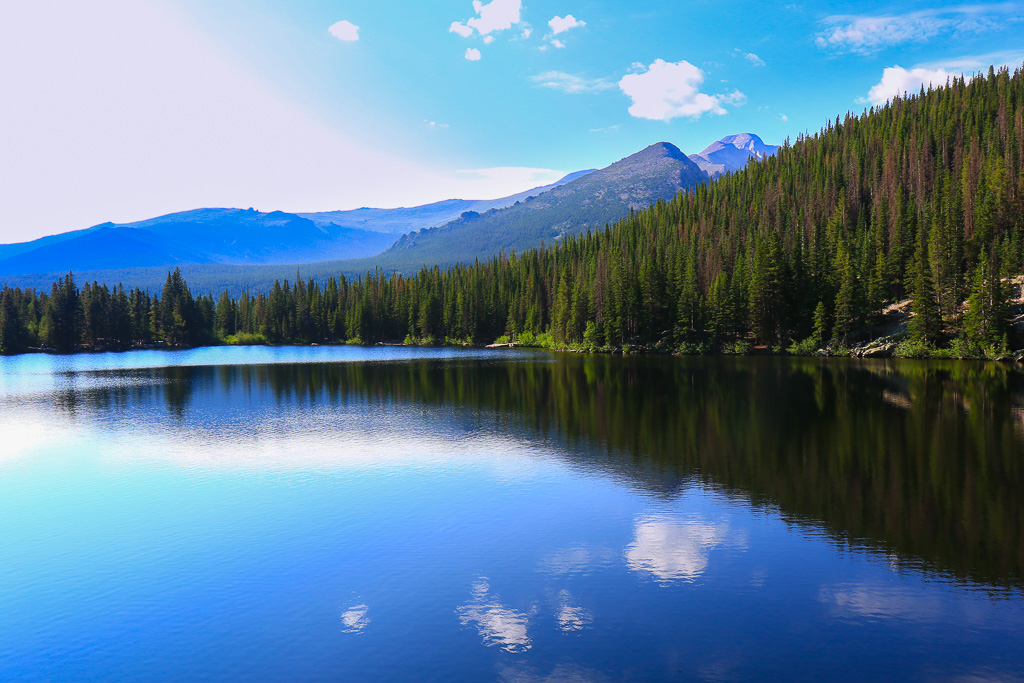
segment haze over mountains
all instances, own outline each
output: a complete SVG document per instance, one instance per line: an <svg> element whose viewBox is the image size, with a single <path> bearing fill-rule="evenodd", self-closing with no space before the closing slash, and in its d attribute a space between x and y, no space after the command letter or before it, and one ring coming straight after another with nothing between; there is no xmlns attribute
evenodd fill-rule
<svg viewBox="0 0 1024 683"><path fill-rule="evenodd" d="M83 230L42 238L33 242L0 246L0 274L18 274L65 270L83 271L191 264L270 265L357 258L378 254L392 244L399 235L424 227L443 224L468 211L487 211L513 204L529 195L522 193L508 197L485 201L450 200L413 208L356 210L298 214L276 211L265 213L251 209L215 208L197 209L126 224L105 223ZM540 193L584 175L590 171L580 171L532 192Z"/></svg>
<svg viewBox="0 0 1024 683"><path fill-rule="evenodd" d="M605 168L575 172L553 184L495 200L448 200L417 207L393 209L363 209L313 213L260 212L250 209L198 209L126 224L109 223L20 244L0 245L0 281L19 286L43 287L71 269L82 280L156 288L162 284L168 269L179 265L197 291L211 291L267 288L276 279L295 279L297 263L303 278L321 279L340 273L355 275L378 269L411 273L426 265L447 266L510 251L521 251L592 229L600 229L636 210L729 172L740 170L751 160L772 156L779 147L765 144L758 136L747 133L724 138L690 157L668 142L656 143Z"/></svg>

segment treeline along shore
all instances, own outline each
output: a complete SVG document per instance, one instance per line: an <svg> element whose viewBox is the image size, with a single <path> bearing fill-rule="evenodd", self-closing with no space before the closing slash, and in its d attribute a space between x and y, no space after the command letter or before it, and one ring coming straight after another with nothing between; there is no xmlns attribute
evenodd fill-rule
<svg viewBox="0 0 1024 683"><path fill-rule="evenodd" d="M785 143L776 156L630 215L614 225L539 248L448 268L425 268L413 276L376 272L357 279L277 283L269 292L193 296L177 269L158 293L92 283L78 286L70 273L45 292L4 287L0 293L0 351L114 349L151 344L379 342L484 344L498 341L576 349L700 353L771 352L841 354L869 348L905 356L1008 357L1024 345L1021 284L1024 261L1024 73L991 69L987 72L831 122L818 133Z"/></svg>

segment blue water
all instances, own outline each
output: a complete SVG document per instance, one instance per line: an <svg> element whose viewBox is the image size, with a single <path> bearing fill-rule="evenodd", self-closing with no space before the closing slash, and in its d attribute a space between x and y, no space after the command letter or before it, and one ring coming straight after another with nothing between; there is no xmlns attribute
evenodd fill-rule
<svg viewBox="0 0 1024 683"><path fill-rule="evenodd" d="M229 348L56 357L37 355L0 359L0 679L77 681L326 680L711 680L936 679L1007 680L1024 678L1024 601L1014 547L975 552L939 528L942 544L896 538L879 529L853 530L846 514L808 513L771 484L773 468L738 483L711 466L675 466L665 455L627 446L646 439L619 410L593 418L596 404L643 401L643 372L672 373L682 359L661 359L653 369L621 358L590 359L535 352L321 347L313 348ZM1005 426L1012 441L1021 435L1012 412ZM1017 519L1017 507L994 515Z"/></svg>

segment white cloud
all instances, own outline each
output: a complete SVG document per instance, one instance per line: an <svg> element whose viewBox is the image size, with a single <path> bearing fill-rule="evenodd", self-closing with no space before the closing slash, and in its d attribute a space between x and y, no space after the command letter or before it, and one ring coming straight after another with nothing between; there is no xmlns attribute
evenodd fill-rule
<svg viewBox="0 0 1024 683"><path fill-rule="evenodd" d="M479 61L481 58L481 53L479 49L473 48L467 48L464 56L466 60L473 61Z"/></svg>
<svg viewBox="0 0 1024 683"><path fill-rule="evenodd" d="M486 46L487 45L491 44L495 39L493 35L488 35L483 38L483 42Z"/></svg>
<svg viewBox="0 0 1024 683"><path fill-rule="evenodd" d="M1022 5L1015 3L1001 3L988 5L968 5L938 9L929 9L898 15L867 16L847 15L830 16L823 21L824 29L820 32L815 41L818 46L840 52L870 54L886 47L915 42L925 42L940 35L980 33L999 29L1021 20Z"/></svg>
<svg viewBox="0 0 1024 683"><path fill-rule="evenodd" d="M755 53L748 53L736 48L733 53L751 62L755 66L761 67L766 66L766 62Z"/></svg>
<svg viewBox="0 0 1024 683"><path fill-rule="evenodd" d="M482 579L473 585L471 600L458 608L459 619L464 626L474 624L486 647L497 645L509 652L522 652L531 649L531 640L528 634L528 618L526 614L501 604L496 597L492 595L486 579Z"/></svg>
<svg viewBox="0 0 1024 683"><path fill-rule="evenodd" d="M679 117L697 118L706 113L721 115L725 114L724 104L741 105L747 100L739 90L723 95L710 95L699 91L704 79L704 71L684 60L673 64L657 58L646 70L625 75L618 84L621 91L632 98L633 102L628 111L634 117L668 122Z"/></svg>
<svg viewBox="0 0 1024 683"><path fill-rule="evenodd" d="M446 129L450 127L448 123L441 123L434 121L425 120L424 122L428 128L435 129Z"/></svg>
<svg viewBox="0 0 1024 683"><path fill-rule="evenodd" d="M522 34L522 38L525 39L529 39L532 34L533 29L528 27L523 29Z"/></svg>
<svg viewBox="0 0 1024 683"><path fill-rule="evenodd" d="M976 72L987 72L988 66L1018 68L1024 61L1024 51L1016 52L1011 51L972 56L967 56L936 62L921 64L909 69L896 65L885 68L880 81L870 89L866 97L860 98L859 102L881 106L897 95L901 96L905 93L912 95L918 93L922 86L926 89L944 86L950 78L963 76L969 81Z"/></svg>
<svg viewBox="0 0 1024 683"><path fill-rule="evenodd" d="M451 24L449 31L451 33L455 33L463 37L469 37L473 32L472 28L460 22L456 21Z"/></svg>
<svg viewBox="0 0 1024 683"><path fill-rule="evenodd" d="M616 87L614 83L604 79L588 79L580 76L558 71L548 71L531 77L532 81L541 87L550 88L573 94L592 93L609 90Z"/></svg>
<svg viewBox="0 0 1024 683"><path fill-rule="evenodd" d="M553 47L558 48L563 48L565 47L564 43L560 40L556 39L552 39L550 42Z"/></svg>
<svg viewBox="0 0 1024 683"><path fill-rule="evenodd" d="M879 106L884 104L894 97L901 96L905 93L916 94L923 85L926 90L934 86L943 85L954 75L944 69L930 69L920 68L906 69L897 65L885 68L880 82L871 88L867 96L863 101Z"/></svg>
<svg viewBox="0 0 1024 683"><path fill-rule="evenodd" d="M342 20L331 25L328 30L336 38L343 41L351 42L359 40L359 27L352 23L346 20Z"/></svg>
<svg viewBox="0 0 1024 683"><path fill-rule="evenodd" d="M573 28L586 26L586 22L576 19L572 14L568 14L564 17L554 16L548 23L553 35L557 35Z"/></svg>
<svg viewBox="0 0 1024 683"><path fill-rule="evenodd" d="M788 116L785 114L779 114L779 119L784 122L788 122Z"/></svg>
<svg viewBox="0 0 1024 683"><path fill-rule="evenodd" d="M521 0L493 0L485 5L479 0L473 0L473 8L478 16L469 19L464 23L469 29L474 29L481 35L486 35L495 31L505 30L520 22ZM458 22L454 22L450 30L460 33L464 37L469 35L455 28Z"/></svg>

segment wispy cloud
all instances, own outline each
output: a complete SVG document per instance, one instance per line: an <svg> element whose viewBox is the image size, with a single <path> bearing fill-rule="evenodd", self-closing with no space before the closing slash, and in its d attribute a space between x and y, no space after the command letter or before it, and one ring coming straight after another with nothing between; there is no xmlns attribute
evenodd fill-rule
<svg viewBox="0 0 1024 683"><path fill-rule="evenodd" d="M594 93L613 89L617 86L612 82L602 78L590 79L560 71L549 71L530 77L533 82L542 87L554 89L573 94Z"/></svg>
<svg viewBox="0 0 1024 683"><path fill-rule="evenodd" d="M359 38L359 27L347 20L342 20L331 25L328 30L333 36L339 40L348 42L357 41Z"/></svg>
<svg viewBox="0 0 1024 683"><path fill-rule="evenodd" d="M748 53L738 48L733 51L736 56L741 57L752 63L755 66L761 67L766 66L765 61L755 53Z"/></svg>
<svg viewBox="0 0 1024 683"><path fill-rule="evenodd" d="M870 54L887 47L916 42L924 42L941 35L978 33L997 30L1020 20L1024 5L1015 2L986 5L967 5L938 9L929 9L898 15L867 16L863 15L837 15L826 18L823 22L823 28L814 41L818 46L842 53L846 52Z"/></svg>
<svg viewBox="0 0 1024 683"><path fill-rule="evenodd" d="M699 91L705 76L701 69L684 60L673 63L659 59L641 71L624 75L617 85L622 92L632 98L633 102L628 111L634 117L668 122L679 117L698 118L706 113L722 115L727 113L723 106L727 104L739 106L746 102L745 95L737 90L727 94L713 95Z"/></svg>
<svg viewBox="0 0 1024 683"><path fill-rule="evenodd" d="M566 175L565 171L540 168L522 167L490 167L492 168L468 169L459 170L455 172L468 180L493 181L500 183L504 187L520 187L526 189L555 182Z"/></svg>
<svg viewBox="0 0 1024 683"><path fill-rule="evenodd" d="M451 126L447 123L435 122L437 121L424 120L424 124L431 129L447 129Z"/></svg>

